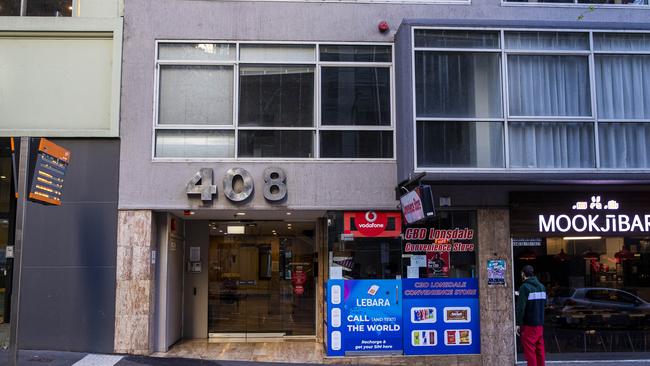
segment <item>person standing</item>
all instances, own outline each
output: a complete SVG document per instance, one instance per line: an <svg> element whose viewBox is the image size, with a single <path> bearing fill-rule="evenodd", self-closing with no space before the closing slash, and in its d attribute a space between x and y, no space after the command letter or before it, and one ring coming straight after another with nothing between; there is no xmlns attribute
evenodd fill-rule
<svg viewBox="0 0 650 366"><path fill-rule="evenodd" d="M544 317L544 312L546 304L546 292L545 288L535 276L533 266L527 265L522 268L521 276L523 280L516 304L516 330L521 340L525 358L528 366L545 366L545 354L543 333Z"/></svg>

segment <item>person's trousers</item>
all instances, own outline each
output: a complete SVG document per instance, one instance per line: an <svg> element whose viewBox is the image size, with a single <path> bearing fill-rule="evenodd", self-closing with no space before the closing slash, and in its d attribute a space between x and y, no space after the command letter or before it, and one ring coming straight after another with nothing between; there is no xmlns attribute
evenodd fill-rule
<svg viewBox="0 0 650 366"><path fill-rule="evenodd" d="M526 361L528 366L545 366L545 354L543 332L543 326L529 326L525 325L521 327L521 340Z"/></svg>

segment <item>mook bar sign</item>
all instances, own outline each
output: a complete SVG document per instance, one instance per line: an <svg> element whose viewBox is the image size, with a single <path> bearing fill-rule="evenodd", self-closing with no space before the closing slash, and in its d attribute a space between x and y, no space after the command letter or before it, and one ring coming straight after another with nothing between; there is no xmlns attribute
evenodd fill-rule
<svg viewBox="0 0 650 366"><path fill-rule="evenodd" d="M519 234L537 234L545 236L572 234L585 234L602 236L632 234L645 234L650 233L650 206L644 204L640 205L638 200L625 200L627 195L601 193L603 194L587 194L575 199L576 195L572 195L572 199L564 202L564 207L559 207L554 199L550 199L546 206L536 207L522 201L515 202L511 211L511 232ZM647 199L640 195L638 199L642 201Z"/></svg>

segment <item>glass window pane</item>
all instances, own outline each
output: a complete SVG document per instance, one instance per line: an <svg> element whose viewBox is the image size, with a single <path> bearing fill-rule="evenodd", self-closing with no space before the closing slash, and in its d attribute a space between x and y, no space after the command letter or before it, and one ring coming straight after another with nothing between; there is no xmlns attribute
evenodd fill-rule
<svg viewBox="0 0 650 366"><path fill-rule="evenodd" d="M159 45L159 51L158 58L161 60L199 60L222 61L232 61L236 60L236 46L233 44L197 43L189 44L181 44L163 43Z"/></svg>
<svg viewBox="0 0 650 366"><path fill-rule="evenodd" d="M415 69L416 81L416 109L418 117L502 117L500 55L491 53L421 52L416 52Z"/></svg>
<svg viewBox="0 0 650 366"><path fill-rule="evenodd" d="M0 16L19 16L20 14L20 5L21 1L19 0L0 0Z"/></svg>
<svg viewBox="0 0 650 366"><path fill-rule="evenodd" d="M338 45L321 45L319 49L320 51L320 61L341 62L392 62L391 46L376 46Z"/></svg>
<svg viewBox="0 0 650 366"><path fill-rule="evenodd" d="M593 37L594 39L594 49L598 51L650 51L650 34L646 33L594 33Z"/></svg>
<svg viewBox="0 0 650 366"><path fill-rule="evenodd" d="M509 128L510 164L511 168L591 168L595 167L593 123L567 122L514 122L510 121Z"/></svg>
<svg viewBox="0 0 650 366"><path fill-rule="evenodd" d="M520 49L535 50L539 49L552 50L590 50L588 33L547 32L506 32L505 36L506 44L506 48L515 49Z"/></svg>
<svg viewBox="0 0 650 366"><path fill-rule="evenodd" d="M314 125L314 66L241 66L240 73L239 126L289 127L298 126L305 127Z"/></svg>
<svg viewBox="0 0 650 366"><path fill-rule="evenodd" d="M574 3L574 0L506 0L504 1L511 2L518 2L518 3L522 2L541 3Z"/></svg>
<svg viewBox="0 0 650 366"><path fill-rule="evenodd" d="M58 17L56 16L68 17L72 16L73 2L72 0L28 0L26 3L26 16L39 16Z"/></svg>
<svg viewBox="0 0 650 366"><path fill-rule="evenodd" d="M393 158L393 135L391 131L321 131L320 149L322 158Z"/></svg>
<svg viewBox="0 0 650 366"><path fill-rule="evenodd" d="M222 158L234 158L234 131L191 130L158 130L156 133L156 142L155 157L179 157Z"/></svg>
<svg viewBox="0 0 650 366"><path fill-rule="evenodd" d="M509 55L508 60L508 78L510 115L515 116L591 116L591 107L588 62L588 58L580 56L555 56Z"/></svg>
<svg viewBox="0 0 650 366"><path fill-rule="evenodd" d="M238 146L239 148L238 157L245 157L264 158L268 157L289 158L313 158L313 149L314 131L288 130L239 130Z"/></svg>
<svg viewBox="0 0 650 366"><path fill-rule="evenodd" d="M248 62L286 62L290 61L301 62L306 62L315 61L315 46L309 45L291 45L283 44L279 45L257 44L240 44L240 60Z"/></svg>
<svg viewBox="0 0 650 366"><path fill-rule="evenodd" d="M625 119L650 119L650 55L595 55L597 103L599 118L612 119L618 118Z"/></svg>
<svg viewBox="0 0 650 366"><path fill-rule="evenodd" d="M598 124L599 130L599 138L600 160L602 168L650 168L650 123L604 123L602 122Z"/></svg>
<svg viewBox="0 0 650 366"><path fill-rule="evenodd" d="M421 167L504 168L504 153L503 124L499 122L444 122L418 121L416 137L417 151L417 166Z"/></svg>
<svg viewBox="0 0 650 366"><path fill-rule="evenodd" d="M159 103L159 124L196 125L233 125L233 67L229 66L161 66L159 89L160 96Z"/></svg>
<svg viewBox="0 0 650 366"><path fill-rule="evenodd" d="M358 67L322 67L321 72L321 81L322 125L380 125L389 126L391 122L390 93L390 70L386 68Z"/></svg>
<svg viewBox="0 0 650 366"><path fill-rule="evenodd" d="M498 31L476 31L454 30L443 30L415 29L415 47L446 48L477 48L486 49L499 48L499 43L500 35Z"/></svg>
<svg viewBox="0 0 650 366"><path fill-rule="evenodd" d="M578 0L578 3L583 4L601 4L622 5L644 5L648 4L647 0Z"/></svg>

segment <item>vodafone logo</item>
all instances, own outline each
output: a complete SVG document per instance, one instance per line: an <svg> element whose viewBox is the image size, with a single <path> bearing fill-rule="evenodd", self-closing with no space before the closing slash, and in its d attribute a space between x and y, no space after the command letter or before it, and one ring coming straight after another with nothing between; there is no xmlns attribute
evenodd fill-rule
<svg viewBox="0 0 650 366"><path fill-rule="evenodd" d="M378 236L384 232L387 226L387 218L385 214L379 214L374 211L368 211L366 212L357 214L355 219L357 228L359 232L368 237Z"/></svg>
<svg viewBox="0 0 650 366"><path fill-rule="evenodd" d="M398 237L401 233L401 212L386 212L369 210L371 211L356 211L344 213L344 234L350 234L354 237Z"/></svg>

